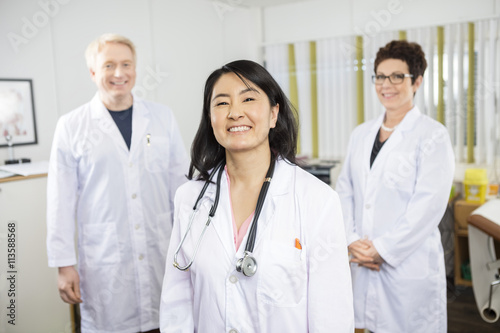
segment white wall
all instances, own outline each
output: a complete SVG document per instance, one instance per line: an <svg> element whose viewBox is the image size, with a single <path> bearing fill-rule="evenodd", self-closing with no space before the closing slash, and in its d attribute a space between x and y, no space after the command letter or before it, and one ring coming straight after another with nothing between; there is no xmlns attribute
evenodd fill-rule
<svg viewBox="0 0 500 333"><path fill-rule="evenodd" d="M494 0L355 0L314 0L269 7L264 10L263 18L264 26L264 43L283 43L322 39L340 36L359 35L369 36L384 31L392 31L411 28L460 22L496 17L500 16L500 0Z"/></svg>
<svg viewBox="0 0 500 333"><path fill-rule="evenodd" d="M52 39L50 26L32 29L25 28L25 38L22 34L23 18L31 22L33 14L40 10L35 1L16 2L12 1L0 1L0 78L33 78L36 119L38 129L39 145L32 146L15 147L16 157L27 156L40 158L37 152L45 152L44 159L50 148L50 135L54 129L57 116L55 82L55 73L53 51L48 45L52 45ZM20 45L17 53L6 36L11 32L20 35L27 43ZM0 150L0 165L7 157L6 148Z"/></svg>
<svg viewBox="0 0 500 333"><path fill-rule="evenodd" d="M88 74L83 54L89 42L104 32L114 32L127 36L136 44L138 56L136 89L138 93L147 98L170 106L176 115L186 147L189 147L196 131L201 111L204 81L211 71L234 59L245 58L260 62L260 10L227 5L222 7L213 2L205 0L178 1L174 0L36 0L7 1L0 0L0 78L33 78L35 107L38 137L38 145L15 146L15 157L30 157L33 161L48 160L55 126L59 117L91 99L97 89ZM11 32L23 39L23 44L12 43L8 37ZM4 147L0 152L0 165L7 156L7 152ZM51 4L44 12L43 3Z"/></svg>
<svg viewBox="0 0 500 333"><path fill-rule="evenodd" d="M500 16L500 0L364 0L313 0L267 7L263 11L262 17L264 28L263 42L268 45L316 40L345 36L363 35L365 42L365 47L373 37L382 33L415 28L442 25L461 22L467 22L491 18L496 18ZM456 169L455 180L462 180L465 168L470 168L470 164L459 164ZM491 180L495 180L494 165L474 165L487 169ZM496 162L497 174L500 174L500 160Z"/></svg>
<svg viewBox="0 0 500 333"><path fill-rule="evenodd" d="M116 32L132 38L138 49L138 76L136 86L145 97L168 105L174 110L187 148L191 145L200 116L204 81L211 71L229 61L241 58L262 62L261 43L274 43L325 38L341 35L370 34L373 29L394 30L490 17L500 14L500 0L481 0L481 5L475 0L351 0L314 0L264 8L245 8L245 1L173 0L0 0L0 78L33 78L38 141L38 145L20 146L15 148L16 157L30 157L34 161L48 159L54 129L59 116L88 101L95 92L95 87L88 74L83 55L86 46L92 39L105 32ZM26 43L13 46L8 37L9 32L24 38ZM7 150L3 147L0 151L0 165L7 157ZM52 3L46 15L39 3ZM31 23L35 29L28 30L26 21ZM383 17L384 11L392 14ZM48 19L44 23L43 14Z"/></svg>

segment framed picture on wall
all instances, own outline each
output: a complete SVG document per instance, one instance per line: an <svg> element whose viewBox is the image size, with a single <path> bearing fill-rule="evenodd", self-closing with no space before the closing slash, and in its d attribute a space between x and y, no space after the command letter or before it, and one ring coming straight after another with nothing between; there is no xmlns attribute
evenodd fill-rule
<svg viewBox="0 0 500 333"><path fill-rule="evenodd" d="M37 138L33 92L33 85L31 79L4 79L0 78L0 147L8 146L6 136L11 135L13 145L20 145L37 144Z"/></svg>

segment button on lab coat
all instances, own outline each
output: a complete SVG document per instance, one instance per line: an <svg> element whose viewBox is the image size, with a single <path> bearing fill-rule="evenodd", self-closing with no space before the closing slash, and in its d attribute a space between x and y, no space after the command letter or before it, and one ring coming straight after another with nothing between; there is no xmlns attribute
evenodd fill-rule
<svg viewBox="0 0 500 333"><path fill-rule="evenodd" d="M187 171L187 156L173 114L167 107L138 99L134 96L131 146L129 151L119 130L97 94L90 102L61 117L56 129L51 155L48 182L48 234L47 239L49 267L69 266L77 263L74 239L76 218L78 231L78 268L83 302L80 306L82 318L82 332L128 332L147 331L159 327L158 311L160 300L160 290L172 224L174 194L179 185L184 182Z"/></svg>
<svg viewBox="0 0 500 333"><path fill-rule="evenodd" d="M236 261L243 256L248 232L237 253L235 249L227 180L222 176L219 204L216 214L206 232L195 261L189 270L184 272L172 267L174 253L186 230L193 205L203 185L201 181L192 181L180 187L176 195L174 226L166 267L160 312L160 327L162 332L325 332L354 332L351 284L341 210L338 196L331 188L303 170L280 159L277 163L273 178L259 218L254 254L259 266L254 277L247 277L235 270ZM178 256L179 265L184 265L192 255L198 238L205 223L215 195L215 185L210 185L202 201L191 230ZM301 244L301 250L294 246L296 237Z"/></svg>
<svg viewBox="0 0 500 333"><path fill-rule="evenodd" d="M391 332L446 332L446 284L443 251L438 225L445 212L451 188L454 171L454 155L446 128L414 107L406 116L381 149L370 170L370 157L374 141L384 116L358 126L352 133L346 158L336 188L340 196L343 210L348 244L364 237L371 239L384 261L379 273L352 263L351 267L353 280L356 327L365 328L378 333Z"/></svg>

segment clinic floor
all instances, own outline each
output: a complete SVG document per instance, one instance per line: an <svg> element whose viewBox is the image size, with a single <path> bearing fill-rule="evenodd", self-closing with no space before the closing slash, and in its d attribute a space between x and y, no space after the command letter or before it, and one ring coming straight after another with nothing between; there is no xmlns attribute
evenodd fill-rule
<svg viewBox="0 0 500 333"><path fill-rule="evenodd" d="M474 298L472 287L454 287L450 282L448 285L448 333L500 333L500 320L493 324L489 324L482 320L477 310ZM79 320L79 310L75 314L77 321L76 333L80 333Z"/></svg>
<svg viewBox="0 0 500 333"><path fill-rule="evenodd" d="M448 287L448 333L500 333L500 320L493 324L489 324L482 319L477 309L472 288L470 287Z"/></svg>

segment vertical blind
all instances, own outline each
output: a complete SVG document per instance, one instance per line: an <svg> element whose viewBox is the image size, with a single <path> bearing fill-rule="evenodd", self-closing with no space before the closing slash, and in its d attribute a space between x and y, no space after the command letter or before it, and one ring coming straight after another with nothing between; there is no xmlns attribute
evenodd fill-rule
<svg viewBox="0 0 500 333"><path fill-rule="evenodd" d="M298 110L300 138L298 150L300 154L313 158L342 160L346 154L348 139L351 132L358 123L375 118L384 110L378 99L371 79L375 57L377 50L392 40L401 39L419 43L425 52L428 65L422 85L415 97L415 103L422 112L443 123L448 129L454 148L457 162L493 164L495 157L500 157L500 112L499 108L500 94L500 19L487 20L380 33L373 36L350 36L287 44L266 45L265 50L265 65L278 82Z"/></svg>

